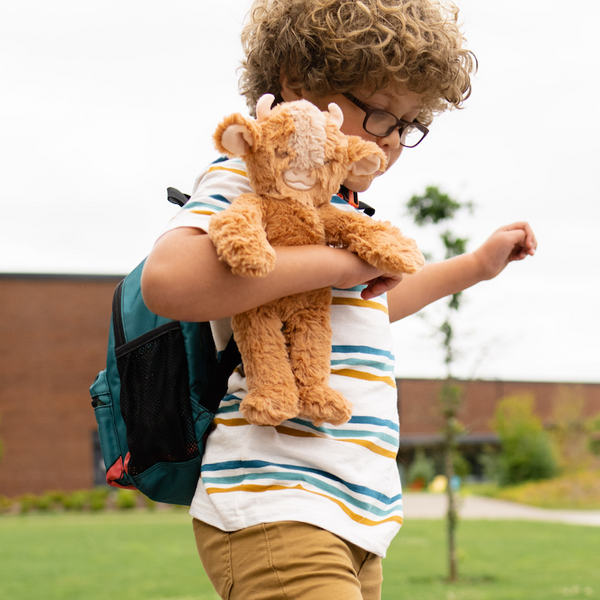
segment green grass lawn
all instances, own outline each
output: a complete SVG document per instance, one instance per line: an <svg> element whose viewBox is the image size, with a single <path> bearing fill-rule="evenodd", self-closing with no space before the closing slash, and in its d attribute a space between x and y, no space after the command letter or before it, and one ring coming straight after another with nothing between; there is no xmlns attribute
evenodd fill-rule
<svg viewBox="0 0 600 600"><path fill-rule="evenodd" d="M218 599L203 572L196 552L190 520L185 512L109 512L94 514L51 514L5 515L0 517L0 599L5 600L91 600L111 598L121 600L214 600ZM446 584L444 521L412 521L405 525L393 544L384 563L384 600L550 600L556 598L600 598L600 528L543 523L471 521L460 522L459 533L460 572L464 580L457 584Z"/></svg>

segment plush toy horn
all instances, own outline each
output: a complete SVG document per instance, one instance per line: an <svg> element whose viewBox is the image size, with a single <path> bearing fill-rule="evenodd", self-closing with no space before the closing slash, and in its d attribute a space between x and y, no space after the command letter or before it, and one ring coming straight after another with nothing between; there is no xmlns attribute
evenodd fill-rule
<svg viewBox="0 0 600 600"><path fill-rule="evenodd" d="M267 119L270 113L272 104L275 98L272 94L265 94L260 97L257 103L256 108L257 120L259 123Z"/></svg>
<svg viewBox="0 0 600 600"><path fill-rule="evenodd" d="M338 128L341 128L344 120L344 116L342 111L339 106L335 103L330 103L328 106L329 113L333 121Z"/></svg>

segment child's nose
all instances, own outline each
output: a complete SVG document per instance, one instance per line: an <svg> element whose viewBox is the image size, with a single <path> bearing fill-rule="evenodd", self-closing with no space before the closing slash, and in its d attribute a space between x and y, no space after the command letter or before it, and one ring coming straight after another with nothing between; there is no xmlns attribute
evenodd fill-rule
<svg viewBox="0 0 600 600"><path fill-rule="evenodd" d="M397 149L400 145L400 133L398 128L395 128L391 133L384 137L377 138L377 143L381 148L386 146L392 149Z"/></svg>

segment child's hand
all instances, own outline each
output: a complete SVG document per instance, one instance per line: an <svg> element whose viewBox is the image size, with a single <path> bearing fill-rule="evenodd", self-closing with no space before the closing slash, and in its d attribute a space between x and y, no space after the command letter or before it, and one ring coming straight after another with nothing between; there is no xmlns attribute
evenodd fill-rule
<svg viewBox="0 0 600 600"><path fill-rule="evenodd" d="M362 300L369 300L388 292L394 288L401 282L403 277L402 275L387 274L383 274L368 282L367 286L361 293Z"/></svg>
<svg viewBox="0 0 600 600"><path fill-rule="evenodd" d="M523 260L528 255L533 256L537 248L537 241L530 226L527 222L518 222L500 228L491 235L473 254L478 260L481 268L481 280L487 280L492 279L502 272L509 262Z"/></svg>
<svg viewBox="0 0 600 600"><path fill-rule="evenodd" d="M384 273L360 258L355 254L346 250L336 249L340 276L333 286L342 289L347 289L359 285L368 285L361 293L361 297L365 300L369 300L390 291L402 281L402 275Z"/></svg>

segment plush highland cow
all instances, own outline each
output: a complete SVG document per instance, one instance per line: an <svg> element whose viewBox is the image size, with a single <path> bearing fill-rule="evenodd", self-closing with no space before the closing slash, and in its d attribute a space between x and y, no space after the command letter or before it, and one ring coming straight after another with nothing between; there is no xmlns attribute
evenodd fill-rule
<svg viewBox="0 0 600 600"><path fill-rule="evenodd" d="M339 210L330 201L350 172L356 177L372 178L385 168L386 156L376 144L339 132L344 116L336 104L329 104L329 112L322 112L306 100L280 104L271 110L273 96L265 95L257 103L257 120L237 114L227 117L219 126L214 136L217 149L231 157L243 157L253 193L240 195L228 209L212 217L208 231L220 259L229 265L234 274L262 278L274 268L276 246L327 244L346 248L383 272L399 274L416 272L425 262L415 243L390 224L374 220L360 213ZM234 336L241 353L249 391L240 406L247 421L260 425L278 425L284 420L300 416L311 419L318 426L323 423L342 424L351 418L352 406L343 395L329 387L331 346L330 312L331 288L324 288L279 299L232 317Z"/></svg>

